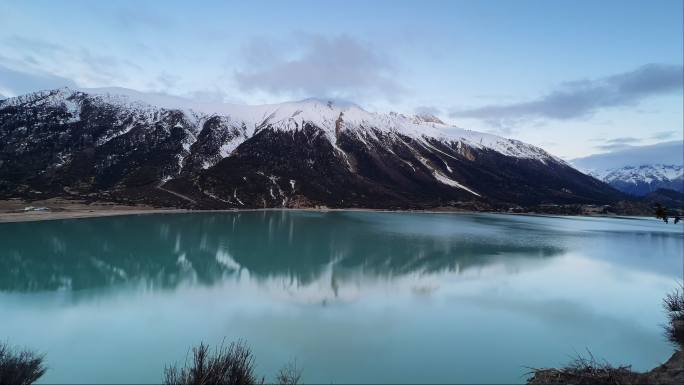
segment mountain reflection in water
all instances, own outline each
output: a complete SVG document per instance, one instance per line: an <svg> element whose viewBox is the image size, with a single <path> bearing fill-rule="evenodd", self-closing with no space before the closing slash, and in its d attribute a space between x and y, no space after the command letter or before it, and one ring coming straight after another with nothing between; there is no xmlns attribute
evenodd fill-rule
<svg viewBox="0 0 684 385"><path fill-rule="evenodd" d="M568 361L568 354L589 348L596 357L615 364L630 363L636 371L651 369L671 356L672 348L662 336L662 297L681 279L684 227L650 219L530 216L507 215L358 212L258 211L244 212L168 214L0 224L0 339L46 353L49 367L45 383L158 383L166 365L183 359L197 342L246 341L257 356L258 371L269 378L292 359L304 369L304 383L522 383L527 366L553 367Z"/></svg>
<svg viewBox="0 0 684 385"><path fill-rule="evenodd" d="M526 259L548 258L563 252L562 244L550 245L551 239L543 236L545 228L537 225L532 232L528 223L499 218L495 220L482 216L435 214L401 214L393 213L264 211L256 212L178 214L129 216L89 219L0 224L0 291L21 292L92 289L127 283L142 284L151 289L172 289L181 284L212 285L248 271L249 279L262 280L275 278L294 286L306 285L321 278L323 272L330 272L332 288L358 276L368 279L390 279L411 274L432 274L446 271L458 273L497 262L516 266Z"/></svg>

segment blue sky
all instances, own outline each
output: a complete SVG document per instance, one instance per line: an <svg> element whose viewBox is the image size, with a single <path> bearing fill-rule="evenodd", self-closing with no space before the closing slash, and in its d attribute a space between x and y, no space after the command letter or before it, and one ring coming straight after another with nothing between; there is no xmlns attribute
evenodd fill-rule
<svg viewBox="0 0 684 385"><path fill-rule="evenodd" d="M67 1L0 1L0 94L7 96L58 86L95 87L117 86L208 100L255 104L316 97L351 99L369 110L402 112L429 111L460 127L491 132L533 143L566 158L669 140L682 140L682 65L682 1L484 1L283 1L225 2L127 1L105 2Z"/></svg>

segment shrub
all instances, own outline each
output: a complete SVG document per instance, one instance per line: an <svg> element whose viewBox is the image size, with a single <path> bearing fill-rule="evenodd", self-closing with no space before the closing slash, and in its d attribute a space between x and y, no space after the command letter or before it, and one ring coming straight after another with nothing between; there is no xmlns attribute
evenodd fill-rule
<svg viewBox="0 0 684 385"><path fill-rule="evenodd" d="M275 379L275 383L279 385L298 385L301 379L301 375L302 373L301 369L297 369L296 361L280 369L280 370Z"/></svg>
<svg viewBox="0 0 684 385"><path fill-rule="evenodd" d="M684 349L684 283L682 283L679 288L677 288L666 296L663 301L663 305L667 314L669 323L665 327L665 332L667 339L680 349Z"/></svg>
<svg viewBox="0 0 684 385"><path fill-rule="evenodd" d="M44 365L44 356L36 354L28 350L14 351L5 344L0 342L0 384L16 384L25 385L32 384L42 376L47 369Z"/></svg>
<svg viewBox="0 0 684 385"><path fill-rule="evenodd" d="M226 346L222 344L211 353L208 346L202 343L192 349L192 361L189 366L187 362L182 369L176 366L166 367L164 375L164 384L171 385L206 385L210 384L229 385L245 385L262 384L263 380L259 381L254 373L254 360L250 349L239 341Z"/></svg>
<svg viewBox="0 0 684 385"><path fill-rule="evenodd" d="M615 367L606 362L598 362L589 351L589 357L585 357L579 356L571 362L568 366L558 369L553 368L547 369L533 369L529 374L534 375L528 380L528 384L564 384L587 385L593 385L640 384L641 380L638 373L633 372L629 366L623 366Z"/></svg>

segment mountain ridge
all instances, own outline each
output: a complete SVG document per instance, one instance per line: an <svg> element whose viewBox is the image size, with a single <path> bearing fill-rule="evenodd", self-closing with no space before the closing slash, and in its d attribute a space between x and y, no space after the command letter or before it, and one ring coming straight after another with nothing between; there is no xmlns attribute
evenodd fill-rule
<svg viewBox="0 0 684 385"><path fill-rule="evenodd" d="M537 147L518 141L450 126L430 117L370 113L351 103L324 102L318 99L259 106L221 105L220 114L198 109L157 107L134 98L104 92L93 93L63 88L6 99L0 102L0 138L5 144L0 150L0 196L67 195L185 207L308 207L313 206L389 208L410 207L522 205L560 202L605 203L619 198L620 194L598 181L579 172L560 159Z"/></svg>
<svg viewBox="0 0 684 385"><path fill-rule="evenodd" d="M684 191L684 142L677 140L642 146L630 146L626 148L603 154L598 154L583 158L572 160L572 164L582 171L603 181L621 191L634 196L642 197L661 188L671 189L677 191Z"/></svg>
<svg viewBox="0 0 684 385"><path fill-rule="evenodd" d="M680 165L646 164L647 165L629 166L604 170L597 172L590 172L591 175L609 184L619 190L632 195L639 196L644 196L661 188L664 188L680 192L684 192L684 166Z"/></svg>

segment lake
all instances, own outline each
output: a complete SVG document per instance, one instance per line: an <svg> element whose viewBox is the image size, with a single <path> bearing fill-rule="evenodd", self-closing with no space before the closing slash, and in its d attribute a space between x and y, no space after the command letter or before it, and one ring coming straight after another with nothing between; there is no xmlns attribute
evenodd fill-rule
<svg viewBox="0 0 684 385"><path fill-rule="evenodd" d="M161 381L164 365L185 361L190 347L203 341L213 345L242 339L253 349L257 372L269 381L286 363L296 361L305 382L331 383L378 382L518 383L525 380L526 367L558 366L587 351L614 364L627 363L642 371L667 360L674 350L664 339L661 325L666 321L660 302L683 276L684 227L649 219L527 216L480 214L272 211L227 213L161 214L0 224L0 340L45 353L49 369L41 382L136 383Z"/></svg>

